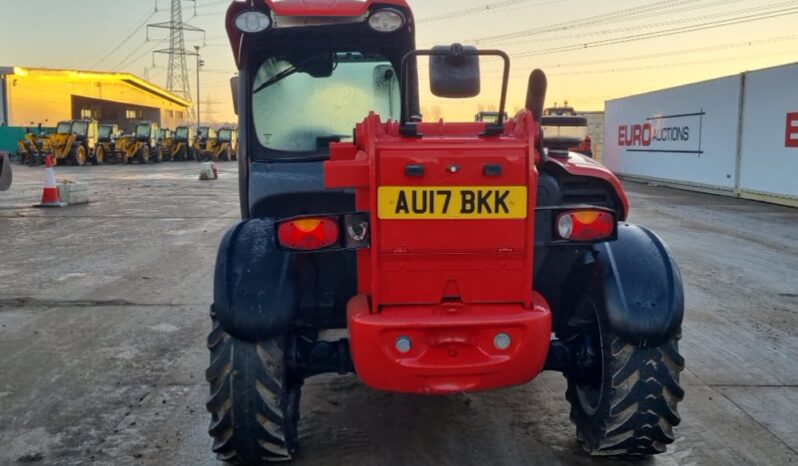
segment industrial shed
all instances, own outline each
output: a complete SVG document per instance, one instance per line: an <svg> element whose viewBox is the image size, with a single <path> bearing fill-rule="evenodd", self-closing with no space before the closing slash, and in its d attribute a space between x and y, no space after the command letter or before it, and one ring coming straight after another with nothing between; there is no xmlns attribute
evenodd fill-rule
<svg viewBox="0 0 798 466"><path fill-rule="evenodd" d="M15 67L0 67L0 127L8 127L0 131L0 150L10 150L7 145L15 146L17 137L22 135L24 128L41 125L46 128L56 127L58 121L82 118L94 118L102 123L117 124L125 130L131 130L137 121L144 120L154 121L163 127L172 128L187 122L192 103L134 75L127 73L84 71Z"/></svg>

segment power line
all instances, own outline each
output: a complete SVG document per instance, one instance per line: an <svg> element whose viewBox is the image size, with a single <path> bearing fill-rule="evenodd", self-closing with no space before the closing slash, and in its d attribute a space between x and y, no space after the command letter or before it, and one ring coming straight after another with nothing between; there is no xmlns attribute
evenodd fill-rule
<svg viewBox="0 0 798 466"><path fill-rule="evenodd" d="M643 29L692 23L704 20L756 12L768 13L764 10L774 10L789 5L795 5L796 1L790 1L769 5L728 11L718 12L701 16L694 16L661 22L644 24L598 31L582 32L575 34L550 37L536 38L532 38L522 41L515 41L515 44L532 41L539 42L550 42L560 40L613 34L621 32L637 31Z"/></svg>
<svg viewBox="0 0 798 466"><path fill-rule="evenodd" d="M524 57L566 52L591 48L595 48L649 39L707 30L734 25L759 21L798 14L798 7L794 7L775 11L765 12L741 17L707 22L695 25L685 26L663 30L595 41L537 50L514 54L515 57Z"/></svg>
<svg viewBox="0 0 798 466"><path fill-rule="evenodd" d="M744 56L737 56L705 60L699 60L643 65L632 67L611 68L607 69L578 71L559 73L550 73L549 76L568 76L585 75L608 74L613 73L643 71L654 69L665 69L674 67L693 66L746 60L758 58L781 56L794 54L794 51L783 51L773 53Z"/></svg>
<svg viewBox="0 0 798 466"><path fill-rule="evenodd" d="M640 55L617 57L605 59L571 62L554 65L548 68L553 69L575 67L581 67L601 64L634 61L646 60L665 57L702 53L741 48L798 40L798 35L788 35L759 40L738 42L697 48L670 51Z"/></svg>
<svg viewBox="0 0 798 466"><path fill-rule="evenodd" d="M536 3L537 0L504 0L473 7L429 16L416 19L416 24L427 23L485 13L490 12L505 10L512 7L524 7L541 6L556 3L560 3L567 0L554 0Z"/></svg>
<svg viewBox="0 0 798 466"><path fill-rule="evenodd" d="M623 9L579 19L562 22L546 26L539 27L513 32L468 39L468 42L481 43L520 38L546 33L597 25L611 23L633 19L639 19L641 15L659 11L666 11L689 4L699 2L702 0L666 0L642 6ZM731 1L741 1L739 0L728 0Z"/></svg>
<svg viewBox="0 0 798 466"><path fill-rule="evenodd" d="M91 71L109 58L130 40L147 22L159 12L157 9L157 2L154 10L145 15L141 20L137 22L127 35L114 46L101 58L91 66L89 68Z"/></svg>

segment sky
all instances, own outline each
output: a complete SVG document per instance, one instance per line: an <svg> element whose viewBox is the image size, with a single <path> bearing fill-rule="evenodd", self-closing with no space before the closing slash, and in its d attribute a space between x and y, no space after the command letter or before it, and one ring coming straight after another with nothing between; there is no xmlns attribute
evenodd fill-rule
<svg viewBox="0 0 798 466"><path fill-rule="evenodd" d="M512 113L523 105L528 73L535 68L542 68L549 77L548 104L567 102L579 110L603 110L605 100L798 61L798 0L409 0L417 21L417 40L419 47L456 42L506 50L513 59L507 109ZM169 20L170 0L0 0L0 65L130 72L165 87L167 55L152 52L168 47L168 30L144 26ZM183 20L206 33L186 32L185 41L188 50L199 44L205 65L199 76L204 118L215 122L234 121L228 78L236 71L224 29L224 13L231 0L183 0ZM468 101L431 101L428 95L422 105L450 119L471 119L478 109L493 109L498 105L499 69L487 62L483 68L483 94ZM192 95L196 94L195 58L188 57Z"/></svg>

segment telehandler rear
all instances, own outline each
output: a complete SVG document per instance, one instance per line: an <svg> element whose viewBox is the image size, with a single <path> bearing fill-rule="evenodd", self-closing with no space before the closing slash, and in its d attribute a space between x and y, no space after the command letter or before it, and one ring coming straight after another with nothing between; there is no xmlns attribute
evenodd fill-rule
<svg viewBox="0 0 798 466"><path fill-rule="evenodd" d="M618 179L600 164L573 152L546 153L540 128L547 82L542 70L531 72L525 108L509 121L503 117L511 62L503 52L455 46L415 50L413 14L404 0L318 2L261 0L231 4L226 23L240 75L234 83L240 132L239 180L242 221L225 234L216 259L208 379L213 449L221 460L252 465L293 459L297 446L303 380L318 374L355 372L366 385L379 390L428 395L490 390L529 382L545 369L563 372L577 438L590 455L644 457L663 452L674 439L673 427L681 422L676 406L685 394L678 381L685 363L678 351L684 301L679 269L663 242L650 229L626 223L630 205ZM479 63L484 55L504 61L498 119L494 122L423 122L419 114L418 62L429 57L430 92L444 98L466 98L480 94ZM331 338L329 330L343 329L349 338Z"/></svg>

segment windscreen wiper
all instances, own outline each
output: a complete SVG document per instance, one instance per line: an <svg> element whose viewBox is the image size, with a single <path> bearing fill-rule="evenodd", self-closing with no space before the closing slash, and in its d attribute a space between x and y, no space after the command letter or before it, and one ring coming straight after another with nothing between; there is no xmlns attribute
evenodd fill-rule
<svg viewBox="0 0 798 466"><path fill-rule="evenodd" d="M294 65L278 73L262 84L255 89L254 88L253 94L256 94L265 89L294 74L298 71L298 66Z"/></svg>
<svg viewBox="0 0 798 466"><path fill-rule="evenodd" d="M278 73L263 83L253 90L253 94L256 94L261 91L296 73L305 65L311 62L319 57L319 55L314 55L306 58Z"/></svg>

